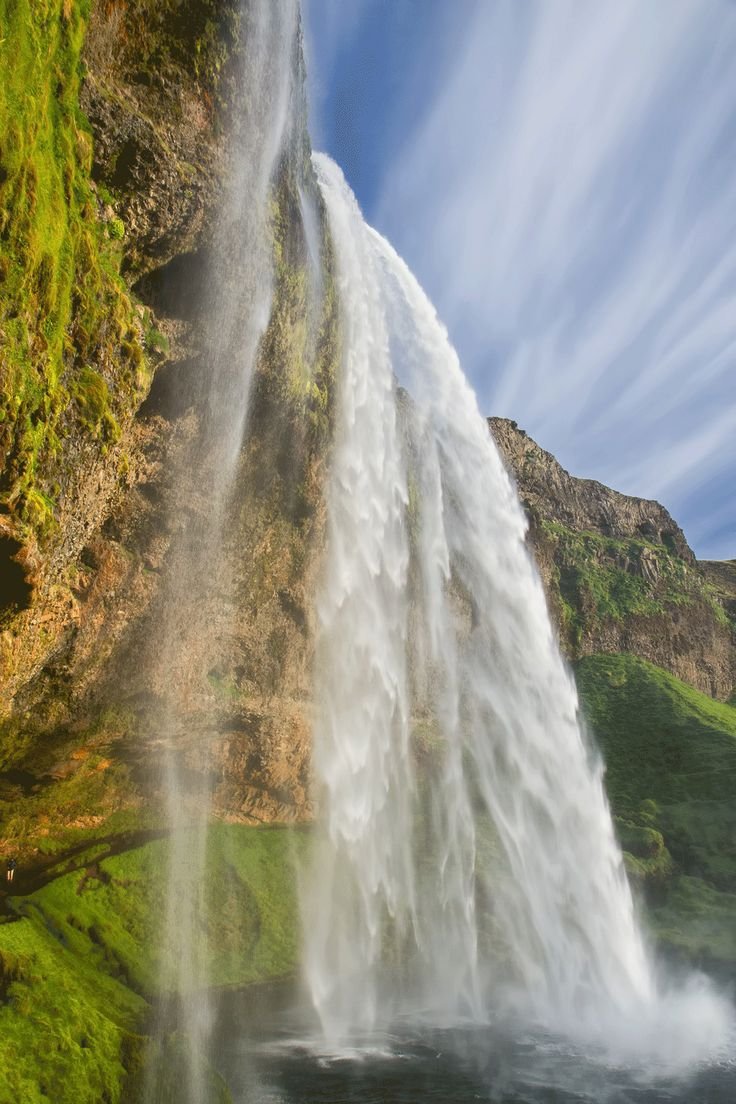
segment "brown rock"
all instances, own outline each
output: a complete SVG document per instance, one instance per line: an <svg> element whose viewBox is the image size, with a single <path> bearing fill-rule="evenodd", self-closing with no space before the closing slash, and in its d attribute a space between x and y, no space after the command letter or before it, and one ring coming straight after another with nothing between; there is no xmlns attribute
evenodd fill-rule
<svg viewBox="0 0 736 1104"><path fill-rule="evenodd" d="M736 683L736 572L733 560L722 564L698 563L679 526L659 503L621 494L595 481L575 478L512 421L490 417L489 427L515 483L530 522L529 537L563 647L571 659L600 652L630 652L646 659L714 697L728 700Z"/></svg>

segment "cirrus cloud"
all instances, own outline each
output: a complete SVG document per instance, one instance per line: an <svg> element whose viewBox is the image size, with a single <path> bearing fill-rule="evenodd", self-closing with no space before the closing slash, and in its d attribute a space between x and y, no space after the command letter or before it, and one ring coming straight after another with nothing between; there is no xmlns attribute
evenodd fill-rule
<svg viewBox="0 0 736 1104"><path fill-rule="evenodd" d="M736 8L725 0L456 0L453 9L458 27L439 67L431 27L412 0L398 0L416 13L415 53L389 112L403 120L401 142L377 157L375 188L362 198L367 216L394 244L424 284L448 327L485 410L513 417L576 474L592 476L631 494L660 498L681 523L700 556L736 556L736 515L731 491L736 463L736 39ZM379 11L382 0L362 0L349 48L360 50L360 20ZM436 64L425 68L420 57L432 49ZM422 107L402 114L402 99Z"/></svg>

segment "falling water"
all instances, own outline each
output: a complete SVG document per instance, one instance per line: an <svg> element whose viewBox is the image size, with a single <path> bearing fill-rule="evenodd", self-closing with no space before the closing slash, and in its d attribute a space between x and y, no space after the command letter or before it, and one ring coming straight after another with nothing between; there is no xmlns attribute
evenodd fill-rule
<svg viewBox="0 0 736 1104"><path fill-rule="evenodd" d="M160 1035L176 1026L182 1041L180 1063L169 1053L150 1065L145 1098L155 1102L164 1095L175 1065L176 1099L185 1104L201 1104L211 1097L207 1053L212 1017L208 994L207 827L211 804L211 765L205 740L199 739L194 770L187 756L186 708L206 683L206 671L198 668L197 639L206 639L207 620L214 605L232 604L232 586L223 552L226 521L247 424L248 402L259 343L269 321L273 293L272 248L268 222L271 185L293 121L296 89L294 61L298 28L298 0L242 0L242 48L237 84L243 98L230 132L230 173L205 285L199 289L205 323L201 337L203 369L200 398L200 430L190 449L184 451L176 482L176 507L181 521L168 558L162 617L152 647L167 690L163 711L156 719L165 753L165 791L171 828L160 984L172 1007L164 1008ZM194 500L195 510L185 509Z"/></svg>
<svg viewBox="0 0 736 1104"><path fill-rule="evenodd" d="M603 788L602 767L581 733L575 685L559 653L538 575L524 546L526 519L444 329L416 280L385 240L363 222L357 203L335 164L321 154L314 159L335 245L344 353L328 499L328 547L318 609L314 759L323 827L304 895L306 979L328 1043L342 1044L409 1011L445 1022L482 1018L499 1003L561 1030L605 1037L614 1021L636 1023L657 1004L657 986L640 932ZM707 1030L721 1021L712 1008Z"/></svg>

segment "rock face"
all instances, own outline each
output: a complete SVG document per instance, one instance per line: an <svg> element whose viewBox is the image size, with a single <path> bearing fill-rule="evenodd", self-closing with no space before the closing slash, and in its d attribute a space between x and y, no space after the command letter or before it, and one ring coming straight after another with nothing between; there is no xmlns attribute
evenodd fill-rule
<svg viewBox="0 0 736 1104"><path fill-rule="evenodd" d="M184 562L188 534L213 544L204 428L209 410L202 336L206 299L191 292L207 280L207 258L223 193L228 115L249 93L247 76L232 61L249 30L249 6L227 0L191 0L184 11L178 0L137 0L125 5L98 0L85 27L74 14L87 73L78 95L91 129L88 161L80 168L89 199L85 216L102 242L114 241L117 291L132 319L131 341L140 360L141 387L117 387L117 365L126 363L114 344L98 348L93 366L103 378L117 429L109 440L80 418L69 426L53 464L71 473L49 501L53 522L43 533L30 516L0 502L0 557L6 556L0 626L0 838L23 857L42 847L44 809L52 806L58 832L84 822L97 783L86 766L102 756L110 785L101 815L160 816L163 752L173 743L186 771L210 772L216 812L226 820L248 823L308 817L310 605L323 520L322 484L331 431L331 383L337 351L337 316L324 214L311 168L303 98L296 94L287 140L272 189L273 296L270 322L261 343L252 389L250 431L241 451L232 498L205 583L187 600L171 603L170 582ZM301 210L310 201L318 223L321 299L308 305L306 269L311 257ZM33 471L39 487L49 488L54 466L41 455ZM70 360L63 368L71 392L81 369ZM297 90L304 79L299 39L294 60ZM60 780L70 792L61 805L53 795ZM170 702L176 701L177 726L170 726ZM114 330L114 314L99 323ZM309 305L313 325L303 324Z"/></svg>
<svg viewBox="0 0 736 1104"><path fill-rule="evenodd" d="M491 417L488 425L516 484L530 523L529 541L539 567L564 648L572 660L591 654L627 652L643 657L712 696L726 700L732 694L736 677L736 638L734 634L734 572L729 564L698 563L681 530L661 504L621 494L595 481L575 478L512 421Z"/></svg>
<svg viewBox="0 0 736 1104"><path fill-rule="evenodd" d="M525 508L538 521L555 522L572 530L597 532L604 537L622 540L633 539L664 547L690 565L696 560L682 531L665 508L655 501L626 496L596 481L572 477L550 453L545 451L511 420L490 417L489 423L493 436L516 480Z"/></svg>
<svg viewBox="0 0 736 1104"><path fill-rule="evenodd" d="M736 559L725 561L700 561L699 566L703 571L707 580L711 586L732 620L736 622Z"/></svg>
<svg viewBox="0 0 736 1104"><path fill-rule="evenodd" d="M103 185L105 196L114 196L114 216L122 220L127 241L123 267L129 279L192 249L200 242L216 204L223 166L222 133L223 111L235 93L229 64L241 29L237 0L187 4L186 15L169 0L155 6L139 1L130 5L98 3L93 6L84 46L86 73L80 105L92 124L94 136L92 178Z"/></svg>
<svg viewBox="0 0 736 1104"><path fill-rule="evenodd" d="M28 329L55 336L31 346L8 325L0 329L0 354L12 394L0 437L0 527L10 571L20 565L29 588L24 596L10 595L0 610L0 695L6 711L22 688L61 647L83 614L79 601L92 567L84 546L98 541L102 525L151 474L149 429L135 419L157 367L167 360L169 344L181 355L188 339L176 343L182 327L159 320L146 303L130 293L143 274L207 239L224 164L222 149L223 122L233 91L228 76L237 27L236 2L200 0L188 5L186 17L174 1L73 5L55 0L44 10L17 5L17 19L8 30L16 51L44 59L51 50L69 79L47 89L45 149L68 151L40 164L36 150L14 168L20 181L45 173L55 221L67 230L54 242L38 210L13 183L12 173L0 174L7 223L39 241L40 260L10 234L8 271L25 270L25 283L1 282L0 314L8 319L24 315ZM72 280L86 294L64 288L58 275L55 297L28 296L23 289L34 268L65 271L66 255L73 254ZM15 126L34 133L39 119L14 119ZM12 120L17 111L10 87L3 107ZM60 176L73 177L74 190L63 187ZM160 454L169 433L153 446Z"/></svg>

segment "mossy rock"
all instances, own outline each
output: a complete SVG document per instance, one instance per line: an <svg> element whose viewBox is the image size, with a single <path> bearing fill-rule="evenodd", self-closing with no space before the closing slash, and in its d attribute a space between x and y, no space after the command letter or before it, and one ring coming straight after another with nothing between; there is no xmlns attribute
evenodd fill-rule
<svg viewBox="0 0 736 1104"><path fill-rule="evenodd" d="M558 594L562 634L577 653L586 637L592 637L607 623L619 624L632 617L648 617L668 614L682 607L704 604L720 626L729 627L731 622L713 587L702 574L677 555L670 546L641 539L623 539L608 537L594 531L577 531L555 521L541 520L537 523L553 551L552 581ZM625 672L618 671L616 677L625 678Z"/></svg>
<svg viewBox="0 0 736 1104"><path fill-rule="evenodd" d="M19 0L2 6L0 57L4 75L0 95L0 314L0 464L4 468L0 496L14 518L18 535L45 541L54 533L69 447L88 442L101 452L120 435L119 424L133 412L148 383L135 309L119 272L122 253L114 219L105 230L91 181L92 143L89 125L80 110L81 56L90 10L89 0L72 4L65 0Z"/></svg>

